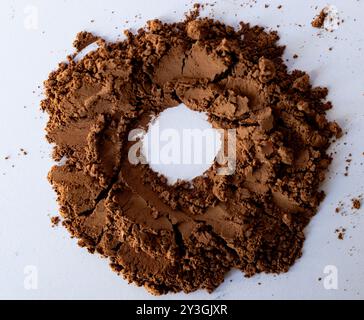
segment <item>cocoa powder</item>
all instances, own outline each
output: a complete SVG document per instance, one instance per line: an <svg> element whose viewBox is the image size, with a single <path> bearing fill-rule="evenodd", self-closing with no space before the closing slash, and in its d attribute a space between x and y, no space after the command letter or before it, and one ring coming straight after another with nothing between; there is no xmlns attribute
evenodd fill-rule
<svg viewBox="0 0 364 320"><path fill-rule="evenodd" d="M64 163L54 166L49 173L49 179L57 193L63 223L83 247L109 258L112 268L129 281L144 287L154 294L205 289L211 292L223 282L225 274L233 268L241 270L248 277L260 272L273 273L287 272L301 254L305 237L304 230L325 195L319 189L331 160L326 152L332 137L341 135L340 126L326 119L326 112L333 106L326 100L328 89L311 86L309 75L297 70L289 73L282 59L284 48L276 44L279 38L276 32L268 32L258 26L241 23L238 31L220 22L191 14L185 21L171 24L153 20L136 34L126 31L127 40L111 44L87 33L81 33L75 44L78 50L98 39L99 48L77 62L70 56L68 63L61 63L45 83L46 95L41 107L50 115L46 130L48 142L55 144L53 155L55 160L67 159ZM152 116L181 103L194 110L206 112L215 129L237 129L237 169L232 176L219 176L216 172L219 166L216 162L204 176L170 185L147 165L132 165L126 156L133 142L128 142L128 134L133 128L146 127Z"/></svg>
<svg viewBox="0 0 364 320"><path fill-rule="evenodd" d="M313 20L311 23L312 27L320 29L321 28L323 28L325 21L326 18L328 14L325 12L325 8L319 12L319 13Z"/></svg>

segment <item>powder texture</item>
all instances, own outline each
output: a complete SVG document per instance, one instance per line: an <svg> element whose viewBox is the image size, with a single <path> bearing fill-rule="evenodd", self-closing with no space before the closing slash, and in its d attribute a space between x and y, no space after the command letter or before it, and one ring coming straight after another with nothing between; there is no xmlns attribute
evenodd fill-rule
<svg viewBox="0 0 364 320"><path fill-rule="evenodd" d="M127 39L116 44L98 40L100 48L76 62L70 57L68 63L61 63L45 83L46 97L41 106L50 116L46 130L48 142L55 144L53 156L55 160L67 159L50 170L49 179L57 193L64 224L81 245L110 259L111 267L131 282L144 287L154 294L205 289L211 292L223 282L225 274L233 268L241 270L248 277L260 272L273 273L286 272L300 256L305 237L304 230L325 195L318 190L331 160L326 151L332 137L341 135L341 130L335 122L329 122L325 116L332 103L325 101L328 89L311 86L309 75L301 71L288 72L282 60L283 48L277 44L278 34L242 22L238 31L217 21L200 19L194 13L181 23L167 24L155 19L135 34L126 31ZM207 112L210 121L216 129L237 129L237 169L232 176L219 176L216 172L219 166L216 162L205 175L188 182L181 181L172 186L167 184L166 178L155 173L146 165L132 165L128 160L128 150L135 142L128 142L128 134L132 129L147 126L151 118L167 108L176 106L182 103L194 110ZM97 39L83 32L83 38L76 43L80 50L83 42Z"/></svg>

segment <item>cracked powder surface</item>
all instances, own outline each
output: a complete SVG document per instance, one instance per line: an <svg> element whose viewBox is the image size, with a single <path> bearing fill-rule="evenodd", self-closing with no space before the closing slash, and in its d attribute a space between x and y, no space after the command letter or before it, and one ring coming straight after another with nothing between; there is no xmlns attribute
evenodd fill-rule
<svg viewBox="0 0 364 320"><path fill-rule="evenodd" d="M71 235L77 237L80 245L109 258L112 269L129 281L144 287L153 294L184 291L188 293L200 289L212 291L223 282L225 274L232 269L239 269L248 277L260 272L273 273L287 272L300 256L305 237L304 230L325 195L319 189L331 160L326 152L332 137L341 135L340 126L326 119L326 112L333 106L326 99L327 88L312 87L308 75L301 71L288 72L282 58L284 48L277 44L277 32L266 32L263 28L242 23L239 30L207 18L200 19L197 14L191 14L182 22L170 24L154 20L135 34L126 31L127 40L112 43L83 32L75 43L80 50L93 41L98 41L99 48L77 62L70 56L68 63L61 63L45 83L46 97L41 106L50 116L46 129L48 142L55 144L53 156L56 161L67 159L50 170L49 179L57 193L60 212ZM217 176L218 163L214 164L204 176L170 185L146 165L132 165L127 158L129 148L136 142L128 142L128 133L135 128L146 128L152 116L183 103L193 110L206 112L215 129L237 129L237 171L231 176Z"/></svg>

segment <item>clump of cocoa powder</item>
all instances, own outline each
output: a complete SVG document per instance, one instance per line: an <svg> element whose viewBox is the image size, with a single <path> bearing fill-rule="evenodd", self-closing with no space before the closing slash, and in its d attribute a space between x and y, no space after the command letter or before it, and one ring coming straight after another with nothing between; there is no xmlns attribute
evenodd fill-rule
<svg viewBox="0 0 364 320"><path fill-rule="evenodd" d="M361 200L357 198L353 198L352 201L352 207L353 209L357 209L357 210L361 208Z"/></svg>
<svg viewBox="0 0 364 320"><path fill-rule="evenodd" d="M60 221L61 221L60 218L61 217L55 216L51 217L52 228L53 227L54 227L58 226Z"/></svg>
<svg viewBox="0 0 364 320"><path fill-rule="evenodd" d="M314 19L311 23L312 27L320 29L321 28L323 28L325 20L328 14L327 13L324 8L319 13Z"/></svg>
<svg viewBox="0 0 364 320"><path fill-rule="evenodd" d="M336 228L335 233L336 233L339 240L344 240L345 235L346 231L346 229L342 227L341 227L337 229Z"/></svg>

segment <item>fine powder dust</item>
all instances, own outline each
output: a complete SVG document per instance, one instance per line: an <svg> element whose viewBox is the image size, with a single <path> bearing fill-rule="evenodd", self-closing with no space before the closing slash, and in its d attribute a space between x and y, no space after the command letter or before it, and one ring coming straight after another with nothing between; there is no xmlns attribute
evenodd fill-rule
<svg viewBox="0 0 364 320"><path fill-rule="evenodd" d="M301 254L304 240L304 230L325 195L319 189L331 160L326 151L333 136L340 137L341 131L337 123L326 120L325 113L333 106L326 100L327 88L311 87L309 75L301 71L288 72L282 58L284 48L277 45L278 34L242 22L238 31L217 21L201 19L195 11L182 22L170 24L154 20L136 34L126 32L127 40L111 44L83 31L75 42L79 50L96 40L100 47L77 62L70 56L68 63L61 63L45 83L46 97L41 106L50 116L46 129L48 142L55 144L53 156L60 164L50 170L49 179L57 193L63 223L84 248L109 258L112 269L129 281L144 287L153 294L183 291L187 293L200 289L212 291L223 282L225 274L232 269L239 269L248 277L260 272L273 273L287 272ZM150 119L166 109L183 103L193 110L206 112L214 128L237 130L237 164L235 173L229 176L216 175L219 164L215 163L204 175L196 178L191 182L181 181L171 186L163 176L159 176L146 165L132 165L128 160L128 151L134 142L128 142L128 133L135 128L147 128Z"/></svg>

